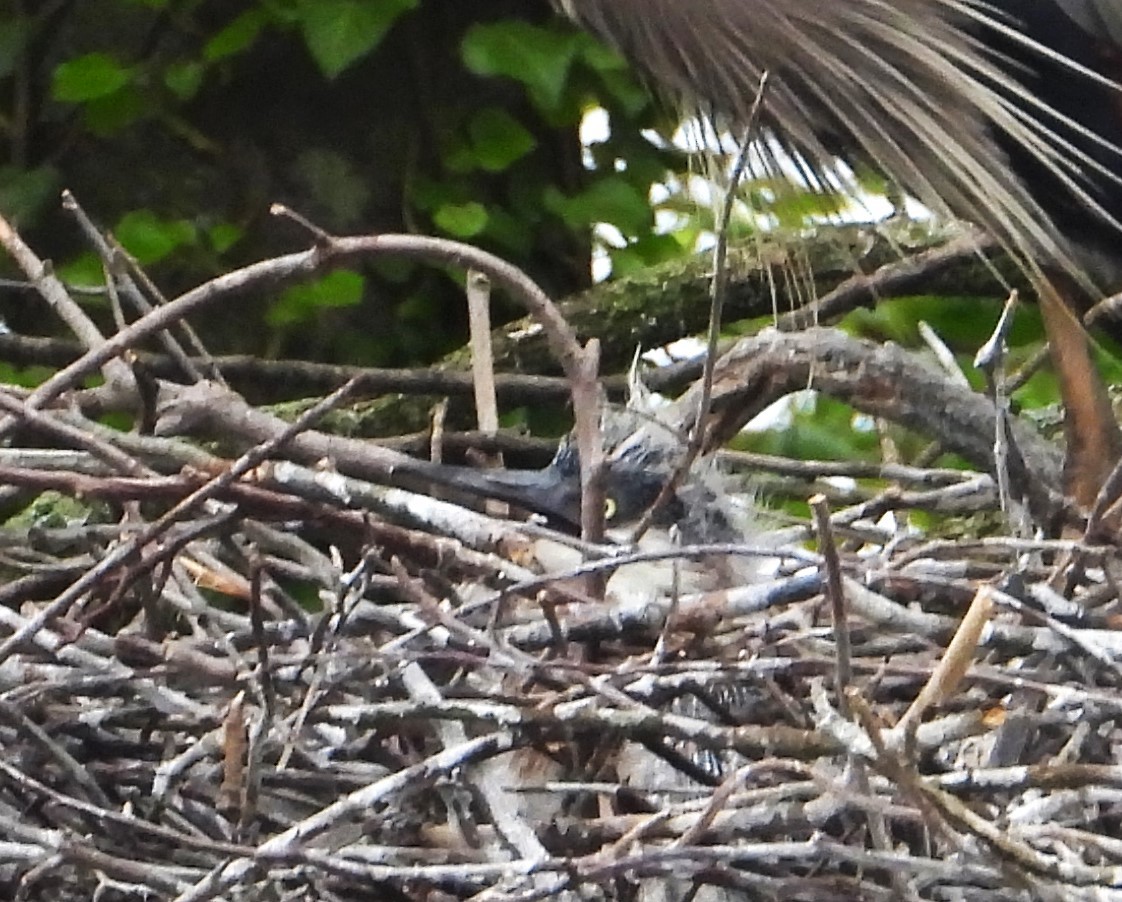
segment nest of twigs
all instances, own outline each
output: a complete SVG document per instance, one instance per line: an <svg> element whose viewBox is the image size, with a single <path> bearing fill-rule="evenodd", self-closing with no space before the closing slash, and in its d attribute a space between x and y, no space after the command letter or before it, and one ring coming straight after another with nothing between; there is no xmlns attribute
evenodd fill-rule
<svg viewBox="0 0 1122 902"><path fill-rule="evenodd" d="M817 483L826 466L755 458L751 467L782 476L784 493L815 497L809 522L790 524L781 544L725 551L768 554L773 565L757 582L701 594L661 595L642 605L597 596L597 581L536 572L533 528L430 497L386 449L317 432L318 417L344 393L286 424L209 381L162 385L149 434L114 432L53 401L82 377L213 294L379 250L327 240L313 251L229 276L142 317L32 394L4 393L10 440L2 468L10 501L49 489L82 500L87 521L44 519L4 527L0 727L0 896L15 899L717 899L1122 899L1118 741L1117 548L1012 536L934 540L907 529L911 510L995 516L993 405L901 354L824 331L745 340L719 363L712 388L711 447L771 399L809 382L930 434L978 465L979 472L835 466L831 474L864 480L842 489ZM1013 506L1040 518L1057 478L1055 452L1020 426L1009 469ZM110 388L137 375L106 368ZM216 436L230 452L201 451Z"/></svg>

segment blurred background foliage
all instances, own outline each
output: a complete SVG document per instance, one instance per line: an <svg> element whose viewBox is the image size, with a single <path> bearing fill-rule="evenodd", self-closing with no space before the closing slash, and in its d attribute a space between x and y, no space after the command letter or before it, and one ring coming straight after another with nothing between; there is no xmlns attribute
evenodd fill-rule
<svg viewBox="0 0 1122 902"><path fill-rule="evenodd" d="M110 228L169 296L237 265L305 247L310 237L293 225L267 216L270 203L283 202L334 234L413 231L470 241L522 265L555 296L587 286L592 223L611 222L624 238L615 255L619 270L658 259L681 249L674 237L655 233L649 187L684 161L644 139L643 130L673 127L617 57L555 17L546 0L88 0L24 0L0 12L0 116L7 150L0 173L0 204L30 243L72 283L100 285L102 270L58 205L59 190L69 188L89 213ZM212 312L201 326L212 349L387 366L424 363L462 342L466 314L454 274L394 263L328 279L238 308ZM605 109L611 133L594 147L582 151L578 127L591 106ZM1 311L14 330L33 331L41 313L8 295Z"/></svg>
<svg viewBox="0 0 1122 902"><path fill-rule="evenodd" d="M557 298L590 286L594 243L603 268L620 275L694 252L711 214L693 200L658 186L689 183L695 172L669 138L680 124L674 113L656 102L617 56L558 18L543 0L10 0L0 10L0 122L6 150L0 168L0 206L32 247L74 285L101 286L103 270L58 202L64 188L121 241L169 298L232 267L307 247L311 236L291 222L268 216L270 204L281 201L333 234L413 231L476 243L524 268ZM213 308L196 325L211 351L373 366L423 366L463 343L467 326L460 274L399 262L332 274L315 282ZM914 343L915 322L923 316L968 354L983 340L1001 301L995 294L988 306L968 297L955 306L915 297L852 319L851 329ZM876 455L875 438L850 414L822 404L795 408L786 433L758 440L766 448L832 457ZM837 211L831 200L780 192L759 180L746 193L772 224L797 227ZM38 299L14 287L0 288L0 314L14 332L36 335L57 329ZM581 125L595 108L606 125L592 143L581 140ZM94 291L81 298L108 329L110 315L104 298ZM754 228L759 216L745 218L739 229ZM19 277L6 260L0 276ZM1039 334L1029 314L1027 340Z"/></svg>

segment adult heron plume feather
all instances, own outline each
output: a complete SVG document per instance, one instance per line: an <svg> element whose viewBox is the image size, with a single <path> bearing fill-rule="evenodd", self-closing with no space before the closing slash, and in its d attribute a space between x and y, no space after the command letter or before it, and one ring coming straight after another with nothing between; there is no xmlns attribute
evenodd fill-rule
<svg viewBox="0 0 1122 902"><path fill-rule="evenodd" d="M1073 23L1122 37L1122 5L1108 0L1006 0L993 6L962 0L632 0L558 0L569 16L615 45L659 83L701 111L713 111L731 123L746 123L762 89L760 130L793 155L806 161L826 184L839 154L869 161L937 212L976 220L1027 261L1069 262L1069 249L1050 226L1050 217L1007 160L1010 149L1032 161L1039 174L1105 220L1118 225L1093 188L1094 179L1107 179L1122 160L1117 149L1086 134L1078 121L1031 94L1021 62L1034 57L1076 72L1077 61L1064 61L1021 28L1017 14L1034 2L1050 6ZM1103 81L1087 75L1087 91L1112 91Z"/></svg>

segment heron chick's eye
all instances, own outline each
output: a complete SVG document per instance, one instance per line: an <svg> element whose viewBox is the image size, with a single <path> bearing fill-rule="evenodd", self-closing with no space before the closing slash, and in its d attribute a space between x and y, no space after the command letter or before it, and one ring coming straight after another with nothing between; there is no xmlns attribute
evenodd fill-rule
<svg viewBox="0 0 1122 902"><path fill-rule="evenodd" d="M604 520L610 522L615 516L618 510L618 506L616 500L612 497L605 497L604 504Z"/></svg>

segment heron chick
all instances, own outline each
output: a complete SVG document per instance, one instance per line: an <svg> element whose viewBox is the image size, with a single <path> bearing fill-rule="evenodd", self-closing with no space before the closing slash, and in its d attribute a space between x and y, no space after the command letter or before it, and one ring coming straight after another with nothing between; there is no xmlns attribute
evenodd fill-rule
<svg viewBox="0 0 1122 902"><path fill-rule="evenodd" d="M711 555L702 560L679 559L671 553L690 546L744 544L758 540L754 510L709 459L699 460L660 504L664 488L673 478L684 449L679 430L672 425L673 413L663 412L659 417L640 411L634 398L626 410L606 410L603 419L606 464L604 518L608 542L633 550L665 554L657 560L621 566L608 582L608 596L642 605L677 590L683 595L731 587L753 580L753 569L742 559ZM550 464L541 470L481 469L444 465L426 467L439 483L481 499L495 499L541 517L553 529L575 536L580 532L582 498L579 457L573 436L564 438ZM537 541L534 552L545 572L571 572L583 562L579 549L557 541ZM649 529L636 536L636 525L650 512Z"/></svg>

